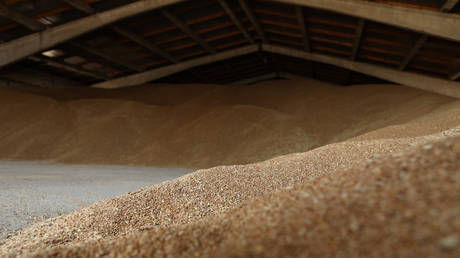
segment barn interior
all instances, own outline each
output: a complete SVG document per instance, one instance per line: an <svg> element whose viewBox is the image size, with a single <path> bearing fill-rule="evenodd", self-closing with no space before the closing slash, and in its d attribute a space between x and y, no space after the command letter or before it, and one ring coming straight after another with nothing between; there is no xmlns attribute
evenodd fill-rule
<svg viewBox="0 0 460 258"><path fill-rule="evenodd" d="M13 257L429 257L460 257L460 204L460 11L460 0L0 0L0 175L0 256Z"/></svg>

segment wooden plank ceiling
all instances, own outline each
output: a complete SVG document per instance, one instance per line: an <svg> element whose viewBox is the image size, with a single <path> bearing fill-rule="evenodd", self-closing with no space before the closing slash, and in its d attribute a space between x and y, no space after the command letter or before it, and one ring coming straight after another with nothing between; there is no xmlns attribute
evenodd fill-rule
<svg viewBox="0 0 460 258"><path fill-rule="evenodd" d="M138 15L115 23L79 37L0 69L5 70L27 67L66 77L88 86L95 83L165 66L251 44L267 43L354 60L456 81L460 81L460 43L430 36L362 19L321 10L277 3L272 1L228 0L193 0ZM227 84L267 74L289 74L319 79L344 85L366 83L382 83L382 80L329 65L273 54L259 52L198 67L159 79L158 82L181 83L212 83ZM129 0L0 0L0 42L8 42L41 30L79 19L97 12L101 12L134 2ZM460 13L459 1L446 0L372 0L378 3L432 11Z"/></svg>

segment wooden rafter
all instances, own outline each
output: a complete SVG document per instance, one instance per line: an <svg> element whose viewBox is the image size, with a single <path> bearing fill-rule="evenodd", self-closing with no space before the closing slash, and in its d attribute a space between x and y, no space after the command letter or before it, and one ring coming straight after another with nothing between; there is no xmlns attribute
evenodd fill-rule
<svg viewBox="0 0 460 258"><path fill-rule="evenodd" d="M196 33L185 23L182 21L177 17L168 11L166 10L162 10L162 14L168 19L178 28L181 30L190 37L198 44L211 54L215 54L216 50L212 47ZM233 69L224 61L221 62L227 71L228 71L238 78L240 76L236 73L234 73Z"/></svg>
<svg viewBox="0 0 460 258"><path fill-rule="evenodd" d="M199 36L194 32L192 30L187 24L182 21L177 17L168 11L166 10L161 10L162 14L178 28L181 30L195 41L200 45L206 50L211 53L215 53L216 51L207 43Z"/></svg>
<svg viewBox="0 0 460 258"><path fill-rule="evenodd" d="M263 43L268 43L267 39L263 30L258 20L255 16L251 8L247 2L246 0L239 0L240 5L251 22L256 29L257 32Z"/></svg>
<svg viewBox="0 0 460 258"><path fill-rule="evenodd" d="M33 31L40 31L46 29L45 25L32 18L30 18L18 12L13 10L2 4L0 4L0 16L4 16L3 17L13 21L22 25L28 28Z"/></svg>
<svg viewBox="0 0 460 258"><path fill-rule="evenodd" d="M231 58L248 54L253 53L258 51L258 46L254 45L247 46L238 48L202 57L163 67L128 76L123 77L93 85L93 87L102 88L106 88L110 89L137 85L143 84L170 75L192 68L207 64L213 63L225 60Z"/></svg>
<svg viewBox="0 0 460 258"><path fill-rule="evenodd" d="M424 46L428 39L428 35L421 35L411 49L408 54L403 60L399 67L397 68L400 70L404 70L410 63L413 59L419 52L420 49ZM458 0L447 0L440 9L441 12L450 12L453 8L458 2Z"/></svg>
<svg viewBox="0 0 460 258"><path fill-rule="evenodd" d="M179 61L169 53L159 48L148 42L138 35L125 29L120 27L121 26L111 26L110 28L118 33L149 50L153 53L166 59L173 63L178 63Z"/></svg>
<svg viewBox="0 0 460 258"><path fill-rule="evenodd" d="M75 8L88 14L96 13L95 12L95 10L87 3L81 0L59 0Z"/></svg>
<svg viewBox="0 0 460 258"><path fill-rule="evenodd" d="M454 40L460 41L460 33L458 29L460 22L458 15L447 15L430 11L418 10L400 7L396 8L390 5L354 0L311 0L307 1L301 0L276 0L277 2L293 4L322 9L363 18L429 34ZM5 65L32 54L51 47L87 32L121 19L131 16L177 3L185 1L185 0L146 0L142 1L137 1L118 8L103 12L94 14L87 17L64 24L56 26L39 33L32 34L22 38L0 45L0 52L5 58L0 59L0 65Z"/></svg>
<svg viewBox="0 0 460 258"><path fill-rule="evenodd" d="M35 20L15 11L11 10L7 7L3 5L0 5L0 14L7 18L19 23L30 29L34 31L40 31L46 29L45 25ZM76 67L70 64L56 60L52 60L51 58L43 57L30 57L31 60L40 61L44 62L53 67L59 68L88 76L99 79L107 80L110 79L106 76L82 70L78 67Z"/></svg>
<svg viewBox="0 0 460 258"><path fill-rule="evenodd" d="M156 54L168 60L173 63L178 63L179 61L170 54L163 50L151 44L140 36L119 26L111 25L110 29L134 42ZM79 10L88 14L92 14L97 13L95 9L85 2L81 0L60 0L63 2Z"/></svg>
<svg viewBox="0 0 460 258"><path fill-rule="evenodd" d="M350 57L351 60L356 60L357 56L358 56L359 50L361 43L362 36L366 22L367 21L363 19L359 19L357 29L356 27L355 37L352 49L352 54Z"/></svg>
<svg viewBox="0 0 460 258"><path fill-rule="evenodd" d="M95 48L82 43L74 42L72 42L69 44L84 51L100 57L110 62L129 69L135 71L142 72L143 68L136 65L120 59L109 53L108 53L104 50Z"/></svg>
<svg viewBox="0 0 460 258"><path fill-rule="evenodd" d="M311 51L310 43L307 31L306 24L305 15L302 7L298 6L296 8L296 15L297 21L299 25L301 32L303 41L305 46L305 50L308 52L312 52Z"/></svg>
<svg viewBox="0 0 460 258"><path fill-rule="evenodd" d="M58 60L54 60L54 59L42 56L38 57L33 56L28 58L34 61L43 62L50 66L56 67L57 68L66 70L79 74L91 77L96 79L103 80L107 80L111 79L108 76L94 72L83 70L78 66L67 63L63 61Z"/></svg>
<svg viewBox="0 0 460 258"><path fill-rule="evenodd" d="M453 81L458 80L456 79L460 78L460 71L459 71L455 73L453 73L453 74L449 76L449 79Z"/></svg>
<svg viewBox="0 0 460 258"><path fill-rule="evenodd" d="M225 11L235 25L246 38L250 43L254 43L254 41L244 26L235 14L226 1L227 0L218 0L218 1L221 6Z"/></svg>
<svg viewBox="0 0 460 258"><path fill-rule="evenodd" d="M276 73L267 73L269 74L259 75L258 76L240 80L230 83L233 85L239 85L252 84L263 81L268 80L274 79L278 77L278 74Z"/></svg>
<svg viewBox="0 0 460 258"><path fill-rule="evenodd" d="M357 72L373 76L385 80L404 85L440 94L457 98L460 98L460 83L455 82L448 80L423 75L389 68L382 66L370 64L333 56L306 52L291 48L264 44L261 48L265 51L282 55L309 60L317 62L329 64Z"/></svg>
<svg viewBox="0 0 460 258"><path fill-rule="evenodd" d="M0 66L6 65L28 56L47 49L98 28L102 27L119 20L138 14L163 7L172 4L181 2L186 0L145 0L138 1L116 8L104 12L98 13L76 20L25 36L20 38L0 45Z"/></svg>
<svg viewBox="0 0 460 258"><path fill-rule="evenodd" d="M429 36L423 35L419 37L417 41L411 49L398 68L400 70L404 70L418 53L428 39L428 37Z"/></svg>
<svg viewBox="0 0 460 258"><path fill-rule="evenodd" d="M451 81L394 69L382 66L355 61L350 60L346 58L340 58L333 56L302 51L292 48L263 44L262 50L270 53L298 58L333 65L393 82L453 97L460 97L460 83ZM158 79L181 71L206 64L217 62L230 58L240 56L258 51L258 47L254 45L250 46L192 60L180 64L168 66L138 74L131 75L95 85L95 87L110 88L116 88L142 84L152 80Z"/></svg>
<svg viewBox="0 0 460 258"><path fill-rule="evenodd" d="M442 12L449 12L458 4L460 0L446 0L443 5L440 9Z"/></svg>
<svg viewBox="0 0 460 258"><path fill-rule="evenodd" d="M78 48L90 53L98 56L110 62L117 64L135 71L141 72L143 69L132 64L123 61L118 58L108 54L105 51L88 46L80 43L72 42L71 45ZM36 31L43 30L44 25L34 20L19 13L15 13L16 16L20 16L22 17L19 21L25 26L29 27L29 25L37 24L29 28ZM53 63L47 62L55 66L58 64L57 62ZM43 25L43 27L36 25L38 24ZM3 9L7 9L7 8L3 6ZM71 68L75 70L77 68ZM84 73L81 70L80 73ZM12 11L7 11L10 12Z"/></svg>

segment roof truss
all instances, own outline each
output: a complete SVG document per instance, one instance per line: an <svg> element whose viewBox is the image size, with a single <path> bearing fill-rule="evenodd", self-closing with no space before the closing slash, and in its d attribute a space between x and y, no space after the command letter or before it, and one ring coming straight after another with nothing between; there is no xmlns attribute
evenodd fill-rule
<svg viewBox="0 0 460 258"><path fill-rule="evenodd" d="M356 0L275 0L278 2L328 10L396 26L428 34L458 41L460 41L460 15L447 15L430 11L390 6L376 3ZM0 67L35 53L49 48L85 33L117 21L131 16L177 3L183 2L186 0L142 0L108 11L94 14L78 20L44 30L13 41L0 45L0 53L2 57L0 60ZM242 7L256 28L259 35L265 44L267 42L265 35L246 0L239 0ZM74 6L78 6L83 10L85 9L77 3L73 3ZM17 21L27 23L22 19L18 18ZM8 18L13 19L13 15L10 14ZM30 24L27 26L36 27Z"/></svg>
<svg viewBox="0 0 460 258"><path fill-rule="evenodd" d="M119 87L132 84L121 83L123 78L136 78L137 83L149 78L157 79L183 70L181 65L191 68L202 64L216 60L227 73L214 75L224 81L233 78L243 80L252 74L249 68L242 71L237 67L230 65L224 59L213 59L220 54L231 52L222 50L249 44L254 48L258 43L260 51L269 44L293 50L303 49L306 53L321 54L359 63L364 59L373 63L378 63L401 70L424 70L456 81L460 76L460 64L454 59L448 62L440 59L435 48L449 48L449 43L436 43L441 40L427 36L431 34L459 41L458 29L452 33L451 28L458 28L460 15L395 6L380 3L351 0L276 0L270 1L248 0L214 0L216 9L212 15L203 11L202 17L191 19L194 15L186 15L189 3L205 6L214 1L178 1L174 0L154 1L144 0L98 13L95 8L86 2L97 2L106 0L59 0L89 16L48 28L35 17L29 17L13 9L3 6L3 16L37 33L26 36L0 45L0 65L5 65L26 56L61 69L109 82L96 85L112 85L106 88ZM129 24L107 24L126 17L157 9L153 16L162 15L172 23L147 30L133 30ZM46 50L61 42L68 42L58 47L72 47L81 49L91 57L82 64L67 63L64 59L31 56L36 51ZM87 41L73 38L87 32L101 26L105 26L102 32L109 31L118 38L107 44L88 44L94 34L87 34ZM272 61L280 57L269 51L258 55L266 71L278 74L283 72L283 65ZM117 71L83 70L82 65L92 65L91 56L108 61L102 64L113 64ZM372 21L395 25L414 31L411 39L406 39L403 30L386 29ZM318 18L319 10L332 10L349 16L327 19ZM446 1L437 9L445 12L453 10L459 1ZM321 77L322 72L314 69L318 64L310 64L306 73ZM190 72L191 76L201 81L208 81L208 77L196 72ZM166 6L182 2L189 2L179 8ZM438 23L436 30L426 22ZM200 26L205 20L210 22L207 27ZM454 52L459 50L457 46L451 45ZM162 38L163 32L169 33L167 38ZM423 67L423 62L435 64ZM184 34L174 36L176 30ZM133 53L131 57L120 53ZM442 64L446 68L439 68L436 64ZM348 75L351 79L354 74L349 71ZM168 45L175 40L178 44ZM384 36L376 38L375 33ZM362 17L357 20L351 16ZM156 17L144 17L151 20ZM304 58L309 61L322 62ZM415 20L421 24L416 25Z"/></svg>

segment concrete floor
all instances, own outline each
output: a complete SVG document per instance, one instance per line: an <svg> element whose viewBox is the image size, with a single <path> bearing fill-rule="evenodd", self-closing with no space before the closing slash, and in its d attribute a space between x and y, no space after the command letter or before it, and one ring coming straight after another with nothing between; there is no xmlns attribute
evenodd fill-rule
<svg viewBox="0 0 460 258"><path fill-rule="evenodd" d="M181 176L192 171L183 169L136 167L106 166L87 166L49 165L41 163L17 162L0 162L0 240L6 233L26 226L35 220L58 216L89 205L102 200L111 198L146 186L155 184Z"/></svg>

